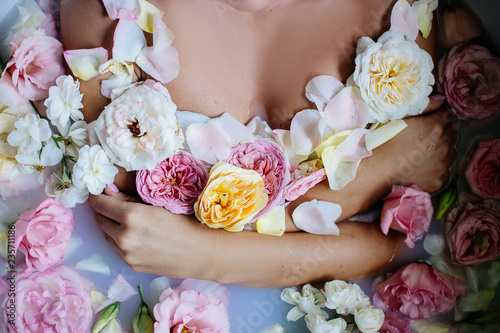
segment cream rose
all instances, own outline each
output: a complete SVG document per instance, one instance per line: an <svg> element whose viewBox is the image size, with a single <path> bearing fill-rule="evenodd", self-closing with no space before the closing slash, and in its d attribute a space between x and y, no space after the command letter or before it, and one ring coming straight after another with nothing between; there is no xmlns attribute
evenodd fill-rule
<svg viewBox="0 0 500 333"><path fill-rule="evenodd" d="M384 123L390 120L400 119L406 116L420 114L428 104L428 97L431 92L434 83L433 68L433 62L431 56L423 50L414 42L406 40L400 32L388 31L381 36L376 42L367 37L363 37L358 41L357 54L355 61L356 68L351 80L360 88L362 97L369 106L369 111L372 121L378 121Z"/></svg>
<svg viewBox="0 0 500 333"><path fill-rule="evenodd" d="M264 192L265 186L263 178L256 171L243 169L224 162L219 162L212 167L207 184L194 206L195 215L201 222L206 224L212 228L223 228L229 231L239 231L243 230L244 225L250 222L259 211L266 206L268 196Z"/></svg>

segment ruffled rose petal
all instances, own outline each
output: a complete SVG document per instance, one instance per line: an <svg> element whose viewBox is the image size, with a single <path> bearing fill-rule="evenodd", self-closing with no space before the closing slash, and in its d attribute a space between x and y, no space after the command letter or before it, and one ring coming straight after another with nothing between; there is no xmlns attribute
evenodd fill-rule
<svg viewBox="0 0 500 333"><path fill-rule="evenodd" d="M141 7L138 0L102 0L103 4L104 5L110 19L114 20L118 19L137 20L141 12Z"/></svg>
<svg viewBox="0 0 500 333"><path fill-rule="evenodd" d="M407 0L399 0L394 6L391 13L391 26L390 31L396 31L400 32L405 36L407 40L411 41L415 41L418 35L419 27L418 23L417 18L414 13Z"/></svg>
<svg viewBox="0 0 500 333"><path fill-rule="evenodd" d="M108 60L108 51L100 46L99 48L89 49L84 49L63 51L64 57L68 65L75 76L85 81L95 77L99 75L99 66L104 63Z"/></svg>
<svg viewBox="0 0 500 333"><path fill-rule="evenodd" d="M369 123L370 119L368 106L362 98L359 88L350 86L344 88L337 94L333 98L326 106L324 111L327 124L334 132L345 130L351 130L357 128L364 128Z"/></svg>
<svg viewBox="0 0 500 333"><path fill-rule="evenodd" d="M263 234L274 236L281 236L285 231L285 207L281 206L275 206L269 213L263 217L259 218L256 223L256 228L258 233Z"/></svg>
<svg viewBox="0 0 500 333"><path fill-rule="evenodd" d="M300 155L295 152L293 148L291 138L290 131L277 129L278 130L272 130L278 143L285 151L291 170L295 169L301 161L307 159L308 155Z"/></svg>
<svg viewBox="0 0 500 333"><path fill-rule="evenodd" d="M255 136L271 140L271 141L276 142L276 138L274 137L273 132L271 128L266 121L262 120L259 116L257 116L253 118L252 119L246 126L251 133Z"/></svg>
<svg viewBox="0 0 500 333"><path fill-rule="evenodd" d="M338 227L335 223L340 216L342 211L341 207L338 204L326 201L321 201L314 200L302 203L294 210L292 217L294 224L300 229L313 234L330 235L339 235L340 232Z"/></svg>
<svg viewBox="0 0 500 333"><path fill-rule="evenodd" d="M111 272L109 266L103 261L102 257L96 254L93 255L87 258L81 260L76 263L75 267L77 270L81 270L93 272L105 275L111 275Z"/></svg>
<svg viewBox="0 0 500 333"><path fill-rule="evenodd" d="M340 81L333 77L328 75L319 75L310 80L306 86L305 91L306 97L312 102L316 104L317 109L321 112L323 111L326 104L339 92L345 87Z"/></svg>
<svg viewBox="0 0 500 333"><path fill-rule="evenodd" d="M123 61L136 62L136 59L140 53L146 46L146 40L143 32L135 21L120 19L115 30L113 41L113 47L112 51L113 59L117 61Z"/></svg>
<svg viewBox="0 0 500 333"><path fill-rule="evenodd" d="M371 131L365 135L366 149L370 151L390 140L405 128L408 127L404 120L393 120Z"/></svg>
<svg viewBox="0 0 500 333"><path fill-rule="evenodd" d="M161 19L163 17L164 13L152 4L145 0L138 0L141 7L141 12L139 17L137 23L142 30L149 33L153 33L154 29L154 17L157 16Z"/></svg>
<svg viewBox="0 0 500 333"><path fill-rule="evenodd" d="M319 123L322 117L318 110L309 109L298 112L293 118L290 127L290 132L292 147L296 154L301 155L309 155L321 141L321 134L319 130Z"/></svg>
<svg viewBox="0 0 500 333"><path fill-rule="evenodd" d="M190 279L184 279L179 288L183 288L187 290L191 289L208 295L211 295L221 300L225 306L225 307L229 307L230 297L229 299L229 294L225 286L219 283L211 281L204 280Z"/></svg>

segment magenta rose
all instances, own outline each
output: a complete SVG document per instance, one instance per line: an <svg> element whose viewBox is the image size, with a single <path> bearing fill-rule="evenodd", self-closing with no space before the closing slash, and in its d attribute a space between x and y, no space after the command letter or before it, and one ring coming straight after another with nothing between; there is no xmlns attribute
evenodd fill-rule
<svg viewBox="0 0 500 333"><path fill-rule="evenodd" d="M136 186L139 194L145 203L149 203L155 206L163 207L175 214L190 214L194 211L193 206L204 187L208 178L208 172L204 165L191 155L185 152L182 151L157 164L153 170L141 170L137 172L136 181Z"/></svg>
<svg viewBox="0 0 500 333"><path fill-rule="evenodd" d="M473 193L485 199L500 199L500 138L480 142L467 166L465 173L466 178Z"/></svg>
<svg viewBox="0 0 500 333"><path fill-rule="evenodd" d="M480 263L496 259L500 254L500 213L494 208L494 203L486 201L480 204L473 204L469 202L453 209L448 213L446 224L446 228L447 232L446 237L448 246L450 250L451 257L458 262L465 265Z"/></svg>
<svg viewBox="0 0 500 333"><path fill-rule="evenodd" d="M16 276L16 291L14 296L6 297L2 303L3 309L3 319L9 328L9 332L29 333L50 332L89 333L91 328L93 313L91 305L90 292L92 286L90 282L81 277L76 271L65 266L59 266L42 272L22 273ZM11 304L16 304L14 308Z"/></svg>
<svg viewBox="0 0 500 333"><path fill-rule="evenodd" d="M454 308L459 295L465 296L466 288L465 284L456 278L446 274L438 272L434 267L421 263L412 263L401 268L386 280L375 287L376 291L376 295L384 305L393 311L397 311L407 317L414 319L422 319L431 317L443 312L448 312Z"/></svg>
<svg viewBox="0 0 500 333"><path fill-rule="evenodd" d="M462 119L484 119L492 115L497 114L500 110L500 58L495 56L487 49L479 45L468 43L462 43L455 46L439 61L438 68L438 80L440 84L440 90L444 94L453 114Z"/></svg>
<svg viewBox="0 0 500 333"><path fill-rule="evenodd" d="M35 209L30 210L20 215L15 225L15 246L25 255L26 263L28 266L28 270L33 267L40 271L44 270L60 261L66 253L73 229L74 222L72 211L53 199L46 199Z"/></svg>
<svg viewBox="0 0 500 333"><path fill-rule="evenodd" d="M265 215L282 201L285 187L290 178L289 167L288 161L284 154L279 146L265 139L258 139L253 142L236 146L232 149L230 154L226 161L228 163L247 170L253 170L259 173L264 180L265 188L264 193L268 195L268 200L266 206L255 216L254 220Z"/></svg>
<svg viewBox="0 0 500 333"><path fill-rule="evenodd" d="M381 213L381 229L384 234L388 234L389 228L407 234L405 242L410 249L414 247L414 240L422 236L424 232L428 231L432 217L433 211L430 194L424 191L416 185L409 187L394 185L390 194L384 200L384 204Z"/></svg>
<svg viewBox="0 0 500 333"><path fill-rule="evenodd" d="M225 303L227 304L228 295L225 287L217 283L209 281L199 281L187 279L180 286L173 289L168 287L161 295L159 303L155 305L153 312L156 320L154 327L155 332L171 332L175 333L190 332L219 333L226 333L230 332L229 317ZM190 288L190 285L199 285L207 289L207 292L200 291L199 288Z"/></svg>

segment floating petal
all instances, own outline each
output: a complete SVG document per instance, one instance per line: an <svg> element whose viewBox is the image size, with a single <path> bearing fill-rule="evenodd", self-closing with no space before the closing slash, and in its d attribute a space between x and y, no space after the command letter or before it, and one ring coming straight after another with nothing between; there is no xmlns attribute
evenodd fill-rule
<svg viewBox="0 0 500 333"><path fill-rule="evenodd" d="M76 263L75 268L79 270L81 270L93 272L105 275L111 275L111 272L109 266L103 261L102 257L96 254L95 254L85 259L83 259Z"/></svg>
<svg viewBox="0 0 500 333"><path fill-rule="evenodd" d="M143 32L135 21L120 19L115 30L113 41L112 55L114 60L121 61L136 62L136 59L140 53L146 46L146 40Z"/></svg>
<svg viewBox="0 0 500 333"><path fill-rule="evenodd" d="M329 127L335 132L343 130L351 130L357 128L364 128L369 123L370 119L369 111L366 102L362 99L360 90L356 87L349 86L343 89L333 97L331 101L327 104L324 110L326 120Z"/></svg>
<svg viewBox="0 0 500 333"><path fill-rule="evenodd" d="M108 60L108 51L100 46L99 48L89 49L83 49L64 51L64 57L68 65L75 76L85 81L95 77L99 75L99 66L104 63Z"/></svg>
<svg viewBox="0 0 500 333"><path fill-rule="evenodd" d="M340 216L342 211L341 207L338 204L326 201L321 201L313 200L311 201L302 203L295 209L292 215L293 221L298 228L307 232L315 234L328 235L339 235L340 231L338 227L335 223Z"/></svg>

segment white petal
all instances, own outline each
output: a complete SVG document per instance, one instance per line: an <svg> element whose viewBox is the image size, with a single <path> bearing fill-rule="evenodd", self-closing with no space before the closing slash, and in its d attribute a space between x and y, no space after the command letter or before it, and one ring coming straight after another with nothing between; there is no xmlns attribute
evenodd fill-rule
<svg viewBox="0 0 500 333"><path fill-rule="evenodd" d="M162 20L160 16L154 14L153 22L154 26L153 37L153 46L155 51L163 50L171 45L175 36L173 32L168 28Z"/></svg>
<svg viewBox="0 0 500 333"><path fill-rule="evenodd" d="M311 201L302 203L293 212L292 217L294 224L300 229L313 234L332 235L339 235L340 231L335 223L340 216L342 211L340 205L330 202L313 200Z"/></svg>
<svg viewBox="0 0 500 333"><path fill-rule="evenodd" d="M269 139L273 141L276 141L271 128L266 121L262 120L259 116L257 116L253 118L252 119L246 126L252 134L254 136L263 137L261 138Z"/></svg>
<svg viewBox="0 0 500 333"><path fill-rule="evenodd" d="M275 236L281 236L285 231L285 207L281 206L276 206L267 214L263 217L259 218L256 223L257 233Z"/></svg>
<svg viewBox="0 0 500 333"><path fill-rule="evenodd" d="M104 5L109 17L113 20L119 19L123 19L136 20L140 16L141 8L138 0L103 0L103 5Z"/></svg>
<svg viewBox="0 0 500 333"><path fill-rule="evenodd" d="M98 255L98 254L94 254L89 257L81 260L76 263L75 268L79 270L88 271L97 273L105 275L111 275L111 272L109 267L104 261L101 256Z"/></svg>
<svg viewBox="0 0 500 333"><path fill-rule="evenodd" d="M129 75L125 72L121 72L121 73L117 75L112 75L109 79L101 81L101 93L104 97L112 99L111 98L111 92L115 89L127 86L132 83L133 79L133 76Z"/></svg>
<svg viewBox="0 0 500 333"><path fill-rule="evenodd" d="M305 312L301 311L298 307L294 307L288 312L287 317L286 317L288 321L296 321L301 318L305 315Z"/></svg>
<svg viewBox="0 0 500 333"><path fill-rule="evenodd" d="M145 0L139 0L141 8L141 12L137 23L141 29L149 33L153 33L154 29L154 16L158 16L159 18L163 18L164 13L152 4Z"/></svg>
<svg viewBox="0 0 500 333"><path fill-rule="evenodd" d="M279 145L284 149L291 169L292 170L296 168L300 162L306 160L309 154L305 155L298 155L294 150L292 144L291 138L290 131L286 130L274 130L273 132Z"/></svg>
<svg viewBox="0 0 500 333"><path fill-rule="evenodd" d="M306 86L305 91L306 96L311 102L315 103L318 110L322 112L326 104L339 92L345 87L340 81L333 77L328 75L321 75L317 76L310 80Z"/></svg>
<svg viewBox="0 0 500 333"><path fill-rule="evenodd" d="M108 60L108 51L100 46L99 48L89 49L84 49L64 51L64 57L68 65L75 76L85 81L90 79L99 75L99 66L104 63Z"/></svg>
<svg viewBox="0 0 500 333"><path fill-rule="evenodd" d="M149 304L155 304L159 302L160 295L164 292L163 291L170 287L170 280L166 277L162 276L154 279L150 282L150 284L149 288L150 292L146 295Z"/></svg>
<svg viewBox="0 0 500 333"><path fill-rule="evenodd" d="M331 190L338 190L342 189L350 182L355 179L356 172L358 167L361 160L353 162L347 162L341 161L335 152L335 147L329 146L323 150L321 155L329 184Z"/></svg>
<svg viewBox="0 0 500 333"><path fill-rule="evenodd" d="M110 286L108 290L108 297L116 302L124 302L126 301L138 293L136 289L131 286L121 274L118 274L117 276Z"/></svg>
<svg viewBox="0 0 500 333"><path fill-rule="evenodd" d="M321 134L318 125L322 115L316 110L304 110L297 113L292 120L290 127L290 131L292 146L296 154L301 155L308 155L318 146L321 141Z"/></svg>
<svg viewBox="0 0 500 333"><path fill-rule="evenodd" d="M183 131L185 131L188 126L195 123L206 123L210 118L200 113L188 111L181 111L177 110L176 112L176 116L179 123Z"/></svg>
<svg viewBox="0 0 500 333"><path fill-rule="evenodd" d="M231 141L227 134L218 126L210 122L206 123L196 123L187 127L186 132L186 142L189 146L191 153L197 158L210 164L214 164L225 159L229 156L231 148Z"/></svg>
<svg viewBox="0 0 500 333"><path fill-rule="evenodd" d="M376 129L371 131L365 135L366 148L370 151L388 141L395 136L405 128L408 127L404 120L394 120L387 123Z"/></svg>
<svg viewBox="0 0 500 333"><path fill-rule="evenodd" d="M329 127L335 132L343 130L351 130L357 128L364 128L369 122L370 118L368 106L364 100L362 99L360 90L356 87L349 86L344 88L336 95L332 99L326 106L324 111L326 120Z"/></svg>
<svg viewBox="0 0 500 333"><path fill-rule="evenodd" d="M53 144L49 144L44 147L40 156L40 165L45 166L53 166L59 163L62 159L63 155L62 151Z"/></svg>
<svg viewBox="0 0 500 333"><path fill-rule="evenodd" d="M94 290L91 290L90 296L91 300L92 308L95 313L98 312L98 309L101 309L103 304L109 300L109 297L106 296L98 291Z"/></svg>
<svg viewBox="0 0 500 333"><path fill-rule="evenodd" d="M347 137L343 142L338 145L335 151L336 156L342 161L347 162L355 162L371 155L371 151L366 150L365 135L370 131L366 129L362 129L358 128L353 130Z"/></svg>
<svg viewBox="0 0 500 333"><path fill-rule="evenodd" d="M135 21L126 20L120 19L115 30L113 41L112 55L114 60L123 61L135 62L137 57L142 49L146 47L146 40L143 32Z"/></svg>
<svg viewBox="0 0 500 333"><path fill-rule="evenodd" d="M416 17L407 0L399 0L394 6L391 13L391 26L390 31L397 31L402 33L407 39L411 41L415 41L418 34L418 22Z"/></svg>
<svg viewBox="0 0 500 333"><path fill-rule="evenodd" d="M233 146L239 144L253 141L254 138L250 130L244 125L231 116L229 113L223 113L220 117L212 119L209 122L217 125L224 130L230 139Z"/></svg>
<svg viewBox="0 0 500 333"><path fill-rule="evenodd" d="M444 244L445 244L444 240L442 236L438 234L429 234L425 236L423 244L424 248L429 254L434 255L441 253L444 248Z"/></svg>

